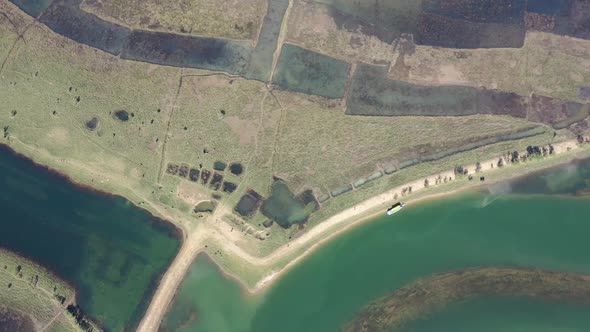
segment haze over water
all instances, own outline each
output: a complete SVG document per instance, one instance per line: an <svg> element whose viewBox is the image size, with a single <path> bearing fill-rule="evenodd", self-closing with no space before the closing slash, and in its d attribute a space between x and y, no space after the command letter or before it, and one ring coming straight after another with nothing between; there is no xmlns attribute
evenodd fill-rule
<svg viewBox="0 0 590 332"><path fill-rule="evenodd" d="M162 327L163 331L294 332L323 332L338 331L368 303L416 280L437 273L467 268L496 266L537 268L559 271L590 273L590 198L569 194L583 192L590 179L590 160L536 174L498 187L448 197L443 199L411 205L392 218L383 217L361 226L331 241L290 271L262 296L250 299L234 281L225 279L208 259L202 257L197 260L177 295L175 302ZM590 306L577 304L514 298L479 298L466 303L454 303L439 311L410 323L398 330L410 332L435 331L590 331Z"/></svg>

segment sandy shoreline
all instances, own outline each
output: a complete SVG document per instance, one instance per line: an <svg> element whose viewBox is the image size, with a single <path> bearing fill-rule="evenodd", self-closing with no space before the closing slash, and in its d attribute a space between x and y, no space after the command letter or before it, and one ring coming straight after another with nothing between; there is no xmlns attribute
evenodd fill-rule
<svg viewBox="0 0 590 332"><path fill-rule="evenodd" d="M222 221L214 224L208 221L219 220L232 210L221 205L209 219L190 232L179 224L173 223L184 235L183 245L163 276L136 331L157 331L160 324L189 268L197 255L205 253L205 244L212 240L219 245L224 253L236 257L241 261L257 268L269 271L252 287L245 283L239 276L228 273L221 268L223 274L237 281L251 295L261 294L273 284L290 269L330 240L353 228L383 215L388 205L396 201L402 201L412 204L449 195L475 187L489 185L490 181L480 182L478 177L499 168L495 166L500 156L481 162L481 170L475 175L476 164L464 166L474 177L473 181L454 189L444 189L444 183L436 184L436 179L452 178L451 184L457 181L453 170L432 174L391 189L357 204L321 222L299 237L283 245L265 257L253 256L235 243L237 234L229 234L226 229L229 225ZM554 144L555 155L582 150L574 139ZM144 200L161 217L174 219L173 213L153 204L148 200ZM430 182L429 188L440 188L442 191L421 195L425 188L424 184L425 178ZM286 265L274 269L273 264L278 264L289 257L293 257ZM402 189L412 186L412 194L402 196ZM89 186L78 182L68 176L64 176L69 181L85 187ZM504 169L513 167L510 163L505 163ZM138 193L132 190L133 194L141 197ZM102 193L101 189L92 189ZM210 258L215 262L215 257ZM569 159L575 159L574 155ZM547 168L542 166L536 168ZM75 166L85 168L80 165Z"/></svg>
<svg viewBox="0 0 590 332"><path fill-rule="evenodd" d="M187 250L183 247L163 279L137 331L157 331L161 321L168 309L189 266L197 255L205 253L204 248L205 241L212 239L222 247L224 252L238 257L243 261L259 268L271 270L252 287L247 284L237 276L221 269L223 274L239 283L252 296L261 294L292 268L320 247L343 233L383 215L387 205L398 200L413 204L443 197L474 188L488 185L494 182L480 182L478 177L491 171L501 169L496 166L500 156L479 163L481 168L474 178L470 185L416 197L416 193L425 189L423 180L428 179L431 184L429 188L437 187L435 183L437 178L452 177L456 182L454 170L433 174L407 183L359 203L323 221L301 236L286 244L264 257L252 256L234 243L232 238L228 237L223 230L217 227L208 226L203 228L198 227L193 233L189 235L186 244ZM575 140L570 140L553 144L555 151L554 155L560 155L581 150ZM291 255L297 255L290 262L278 269L272 269L273 265ZM221 217L228 210L220 209L209 219L213 220ZM402 197L401 191L409 186L413 187L412 194ZM464 167L471 174L475 174L476 163ZM505 162L503 169L515 167ZM397 192L398 198L393 198ZM215 262L214 257L209 258Z"/></svg>

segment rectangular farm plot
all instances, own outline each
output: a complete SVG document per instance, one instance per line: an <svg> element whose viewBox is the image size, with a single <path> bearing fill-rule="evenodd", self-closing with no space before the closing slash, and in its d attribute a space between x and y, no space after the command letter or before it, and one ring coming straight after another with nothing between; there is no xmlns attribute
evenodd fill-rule
<svg viewBox="0 0 590 332"><path fill-rule="evenodd" d="M246 43L242 42L203 37L186 36L168 33L153 32L136 30L131 33L129 41L124 50L121 57L125 59L144 61L156 64L224 71L234 74L239 74L244 70L249 60L251 49Z"/></svg>
<svg viewBox="0 0 590 332"><path fill-rule="evenodd" d="M350 65L345 62L289 44L284 44L272 82L285 89L293 91L316 95L328 98L343 98L347 83Z"/></svg>
<svg viewBox="0 0 590 332"><path fill-rule="evenodd" d="M567 15L572 4L573 0L550 0L552 1L544 0L527 0L527 11L547 15Z"/></svg>
<svg viewBox="0 0 590 332"><path fill-rule="evenodd" d="M524 24L524 17L520 17L520 22L516 24L490 23L476 22L428 13L424 13L420 18L415 40L416 44L452 48L519 48L523 46L525 37L526 30Z"/></svg>
<svg viewBox="0 0 590 332"><path fill-rule="evenodd" d="M518 23L522 22L527 0L496 0L492 1L486 0L425 0L423 4L424 11L439 15L443 15L451 18L465 20L472 22L514 23ZM545 0L540 0L544 2L559 2L554 0L549 1Z"/></svg>
<svg viewBox="0 0 590 332"><path fill-rule="evenodd" d="M116 55L120 54L125 44L130 33L129 29L119 25L104 21L91 14L85 13L75 6L71 6L58 4L53 4L43 13L39 19L42 23L46 24L50 29L59 34L78 42L104 51Z"/></svg>
<svg viewBox="0 0 590 332"><path fill-rule="evenodd" d="M386 67L373 66L364 64L359 64L356 70L347 100L347 114L356 115L403 116L461 116L479 114L506 114L522 118L526 116L526 106L522 97L512 93L480 90L470 87L448 86L440 86L436 87L416 85L389 79Z"/></svg>
<svg viewBox="0 0 590 332"><path fill-rule="evenodd" d="M34 17L38 17L46 8L50 6L53 0L9 0L14 4L22 10L28 14Z"/></svg>

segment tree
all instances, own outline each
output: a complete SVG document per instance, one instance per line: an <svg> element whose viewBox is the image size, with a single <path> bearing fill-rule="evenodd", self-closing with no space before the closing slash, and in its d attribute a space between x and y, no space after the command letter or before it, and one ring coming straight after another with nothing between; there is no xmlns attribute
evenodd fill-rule
<svg viewBox="0 0 590 332"><path fill-rule="evenodd" d="M476 167L475 171L478 172L480 172L482 167L481 168L481 164L480 162L476 162Z"/></svg>
<svg viewBox="0 0 590 332"><path fill-rule="evenodd" d="M424 181L424 186L425 188L429 187L429 181L430 180L426 179Z"/></svg>
<svg viewBox="0 0 590 332"><path fill-rule="evenodd" d="M463 166L455 166L454 171L455 175L462 175L464 174L464 170Z"/></svg>
<svg viewBox="0 0 590 332"><path fill-rule="evenodd" d="M498 167L502 167L504 166L504 162L502 158L499 158L498 163L497 161L497 165Z"/></svg>
<svg viewBox="0 0 590 332"><path fill-rule="evenodd" d="M540 148L537 146L528 146L526 149L528 157L537 156L541 156L542 153Z"/></svg>
<svg viewBox="0 0 590 332"><path fill-rule="evenodd" d="M512 163L519 162L519 152L517 151L513 151L511 154L511 161Z"/></svg>
<svg viewBox="0 0 590 332"><path fill-rule="evenodd" d="M583 136L581 135L577 135L577 140L579 144L583 144L584 142L585 141Z"/></svg>
<svg viewBox="0 0 590 332"><path fill-rule="evenodd" d="M550 143L549 145L549 153L550 155L554 153L554 148Z"/></svg>

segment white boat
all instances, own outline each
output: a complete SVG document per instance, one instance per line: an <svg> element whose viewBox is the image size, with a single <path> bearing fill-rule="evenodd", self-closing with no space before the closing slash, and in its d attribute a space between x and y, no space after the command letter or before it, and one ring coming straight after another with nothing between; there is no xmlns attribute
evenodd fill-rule
<svg viewBox="0 0 590 332"><path fill-rule="evenodd" d="M387 210L387 215L392 215L400 211L405 205L405 203L399 202L398 202L393 205Z"/></svg>

